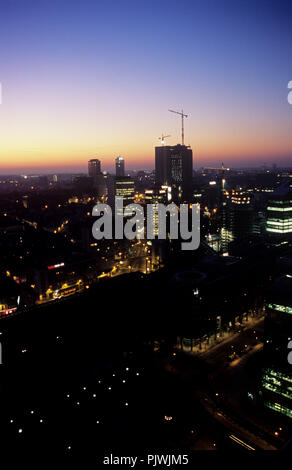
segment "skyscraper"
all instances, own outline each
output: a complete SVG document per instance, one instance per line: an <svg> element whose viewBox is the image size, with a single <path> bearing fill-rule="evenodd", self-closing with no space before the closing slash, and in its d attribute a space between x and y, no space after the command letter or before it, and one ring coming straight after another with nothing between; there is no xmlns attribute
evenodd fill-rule
<svg viewBox="0 0 292 470"><path fill-rule="evenodd" d="M103 174L101 171L101 164L100 160L96 159L92 159L88 161L88 174L92 179L94 187L96 188L97 194L100 198L103 198L107 196L107 187L105 179Z"/></svg>
<svg viewBox="0 0 292 470"><path fill-rule="evenodd" d="M193 156L191 148L187 146L178 144L174 146L163 146L155 147L155 160L156 182L158 186L166 185L171 187L172 196L172 200L177 203L188 202L192 202L192 184L193 162Z"/></svg>
<svg viewBox="0 0 292 470"><path fill-rule="evenodd" d="M101 164L100 160L96 159L90 159L88 162L88 176L93 178L94 180L96 176L100 175L101 171Z"/></svg>
<svg viewBox="0 0 292 470"><path fill-rule="evenodd" d="M262 376L260 394L264 406L287 417L292 418L292 388L291 365L288 361L288 344L292 339L291 335L292 317L292 277L289 273L276 279L267 294L266 311L264 352L265 356L265 365Z"/></svg>
<svg viewBox="0 0 292 470"><path fill-rule="evenodd" d="M123 157L120 156L115 159L116 176L118 177L122 177L125 176L125 162Z"/></svg>
<svg viewBox="0 0 292 470"><path fill-rule="evenodd" d="M275 190L272 197L269 201L267 208L267 221L266 228L267 232L278 238L285 240L292 237L292 184L288 181Z"/></svg>
<svg viewBox="0 0 292 470"><path fill-rule="evenodd" d="M238 191L232 190L232 192L227 195L222 207L222 217L221 240L221 249L223 252L227 252L231 242L242 240L247 236L253 234L254 223L254 208L253 208L251 196L243 191Z"/></svg>
<svg viewBox="0 0 292 470"><path fill-rule="evenodd" d="M133 203L135 194L134 182L132 178L127 176L116 177L115 182L115 197L123 197L123 207ZM132 215L131 211L127 213L125 210L124 216L128 217Z"/></svg>
<svg viewBox="0 0 292 470"><path fill-rule="evenodd" d="M167 204L167 186L159 188L145 190L145 203L148 204L152 204L154 209L153 214L153 218L154 234L158 236L158 204Z"/></svg>

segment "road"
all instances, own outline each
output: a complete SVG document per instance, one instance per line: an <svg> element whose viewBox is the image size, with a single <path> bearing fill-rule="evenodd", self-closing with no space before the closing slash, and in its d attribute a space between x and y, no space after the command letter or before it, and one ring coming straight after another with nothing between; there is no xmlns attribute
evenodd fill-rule
<svg viewBox="0 0 292 470"><path fill-rule="evenodd" d="M166 369L179 376L188 384L184 386L192 387L194 399L200 402L210 417L221 427L221 431L214 433L214 443L208 432L194 444L196 449L217 448L219 439L222 446L228 445L244 447L248 451L248 446L255 449L264 450L275 450L283 444L284 438L276 438L274 434L277 424L272 416L270 420L257 407L253 407L251 403L245 407L241 405L243 400L247 401L248 391L256 392L257 383L245 374L245 366L248 361L253 361L263 346L262 340L264 317L256 319L249 325L203 354L195 355L188 355L177 352L174 357L169 358L164 365ZM233 350L241 353L232 362L228 358Z"/></svg>

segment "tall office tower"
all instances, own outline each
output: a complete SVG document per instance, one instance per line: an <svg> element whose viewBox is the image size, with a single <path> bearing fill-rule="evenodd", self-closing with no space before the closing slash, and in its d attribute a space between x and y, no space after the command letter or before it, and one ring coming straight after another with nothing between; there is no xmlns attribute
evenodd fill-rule
<svg viewBox="0 0 292 470"><path fill-rule="evenodd" d="M158 209L158 204L167 204L168 188L167 186L162 186L161 188L145 190L145 203L148 204L153 204L155 211L159 210ZM153 215L154 234L158 236L158 212L154 212Z"/></svg>
<svg viewBox="0 0 292 470"><path fill-rule="evenodd" d="M98 197L103 201L105 201L105 198L107 198L108 194L106 181L105 176L103 173L101 173L95 177L94 185L95 185L97 192Z"/></svg>
<svg viewBox="0 0 292 470"><path fill-rule="evenodd" d="M125 162L123 158L123 157L120 156L115 159L116 176L118 177L122 177L125 176Z"/></svg>
<svg viewBox="0 0 292 470"><path fill-rule="evenodd" d="M109 204L112 209L114 209L114 205L115 189L115 176L108 173L107 172L104 176L104 180L106 185L107 191L107 204Z"/></svg>
<svg viewBox="0 0 292 470"><path fill-rule="evenodd" d="M226 198L222 206L222 216L221 239L221 251L227 253L231 242L243 240L247 236L253 234L254 220L254 209L250 195L242 191L238 191L232 190L232 192L226 195Z"/></svg>
<svg viewBox="0 0 292 470"><path fill-rule="evenodd" d="M94 180L96 176L100 175L101 171L101 164L100 160L96 159L92 159L88 161L88 176L93 178Z"/></svg>
<svg viewBox="0 0 292 470"><path fill-rule="evenodd" d="M100 160L96 159L92 159L88 161L88 175L92 178L93 184L96 189L98 197L102 200L107 197L107 188L104 176L102 172L101 171L101 164Z"/></svg>
<svg viewBox="0 0 292 470"><path fill-rule="evenodd" d="M172 196L172 200L177 203L188 202L192 202L192 184L193 162L193 156L191 148L187 146L178 144L174 146L163 146L155 147L155 161L156 183L159 186L166 185L171 188Z"/></svg>
<svg viewBox="0 0 292 470"><path fill-rule="evenodd" d="M116 177L115 180L115 197L123 197L123 207L124 207L130 204L134 203L135 190L134 185L134 180L130 177L126 176ZM125 211L124 214L125 217L128 217L132 215L132 214L131 210L130 212Z"/></svg>
<svg viewBox="0 0 292 470"><path fill-rule="evenodd" d="M264 215L263 212L259 211L255 213L253 224L253 234L256 235L262 235L265 233L266 227L266 220Z"/></svg>
<svg viewBox="0 0 292 470"><path fill-rule="evenodd" d="M266 311L264 352L265 366L262 374L260 388L260 396L264 406L287 417L292 418L292 367L288 360L288 344L292 339L292 277L289 273L276 279L267 294Z"/></svg>
<svg viewBox="0 0 292 470"><path fill-rule="evenodd" d="M290 182L286 182L275 190L271 198L268 203L267 210L267 221L266 228L267 232L278 238L282 240L291 239L292 237L292 185Z"/></svg>
<svg viewBox="0 0 292 470"><path fill-rule="evenodd" d="M204 188L203 192L203 196L204 206L208 207L208 210L211 211L216 208L217 209L219 208L221 203L222 203L222 191L221 182L214 180L210 180L207 187Z"/></svg>

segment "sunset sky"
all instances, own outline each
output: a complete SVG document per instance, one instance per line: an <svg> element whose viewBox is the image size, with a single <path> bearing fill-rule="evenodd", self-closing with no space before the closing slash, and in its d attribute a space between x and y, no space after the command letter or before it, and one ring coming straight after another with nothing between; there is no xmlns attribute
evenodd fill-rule
<svg viewBox="0 0 292 470"><path fill-rule="evenodd" d="M288 83L292 78L292 1L191 0L166 1L81 0L0 0L0 81L2 85L2 103L0 107L0 173L78 171L86 171L88 158L100 158L103 169L110 169L117 154L125 157L127 169L154 168L154 146L159 144L158 137L162 132L171 135L167 142L174 145L180 141L180 120L167 109L184 109L189 116L185 122L185 142L193 147L195 167L223 162L231 166L260 165L264 163L292 164L292 106L287 102Z"/></svg>

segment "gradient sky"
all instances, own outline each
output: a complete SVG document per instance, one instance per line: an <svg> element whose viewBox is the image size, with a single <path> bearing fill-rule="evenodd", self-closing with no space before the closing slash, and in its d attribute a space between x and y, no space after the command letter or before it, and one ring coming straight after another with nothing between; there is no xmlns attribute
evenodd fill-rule
<svg viewBox="0 0 292 470"><path fill-rule="evenodd" d="M85 171L88 158L101 158L103 169L110 169L116 155L125 156L127 169L154 167L154 146L159 144L158 137L162 133L172 134L167 143L175 144L180 141L180 119L166 110L183 108L189 116L186 121L185 142L193 147L195 166L225 163L231 166L260 165L264 163L292 164L292 106L287 103L288 83L292 78L292 1L191 0L166 1L82 0L0 0L0 78L3 94L0 110L0 173L34 172Z"/></svg>

